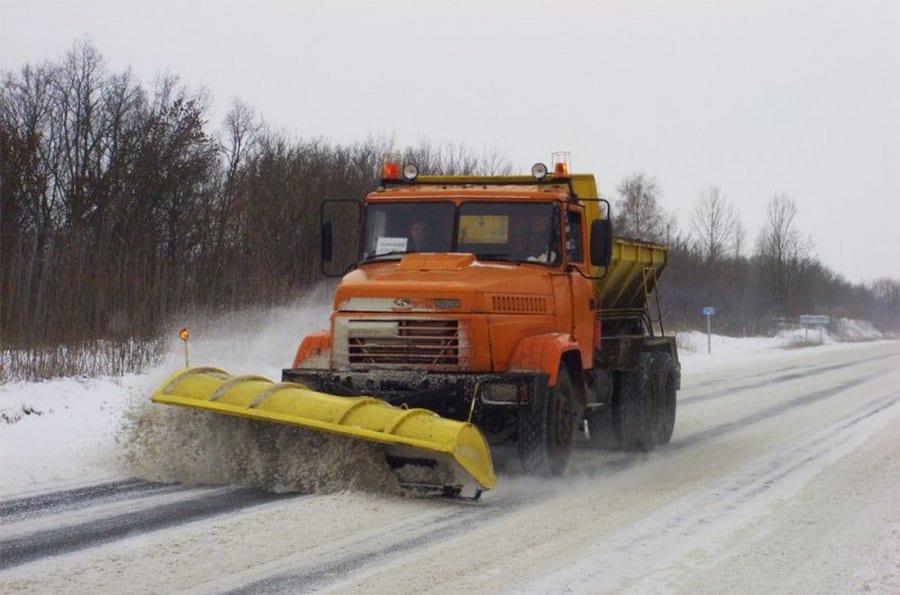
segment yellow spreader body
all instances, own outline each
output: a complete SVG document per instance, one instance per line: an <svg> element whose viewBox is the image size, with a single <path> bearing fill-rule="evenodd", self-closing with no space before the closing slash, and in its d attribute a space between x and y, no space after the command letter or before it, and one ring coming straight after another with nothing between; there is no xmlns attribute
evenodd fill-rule
<svg viewBox="0 0 900 595"><path fill-rule="evenodd" d="M152 401L322 431L383 444L389 461L405 486L446 494L475 497L496 484L489 447L481 432L471 423L442 418L430 410L400 408L371 397L343 397L317 392L297 383L276 383L260 376L232 376L219 369L199 367L183 369L172 376L152 395ZM404 475L403 468L408 466L425 471Z"/></svg>

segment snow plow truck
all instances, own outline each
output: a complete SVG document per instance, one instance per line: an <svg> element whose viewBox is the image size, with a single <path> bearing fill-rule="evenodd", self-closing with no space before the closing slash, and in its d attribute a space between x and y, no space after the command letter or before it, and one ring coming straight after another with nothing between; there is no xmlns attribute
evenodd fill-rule
<svg viewBox="0 0 900 595"><path fill-rule="evenodd" d="M414 164L385 163L380 187L357 202L360 243L356 263L336 287L329 329L302 338L292 365L279 383L255 376L231 376L214 368L187 368L174 374L152 397L154 401L307 428L380 443L401 485L418 491L475 498L496 484L490 446L508 445L526 474L557 476L565 471L574 441L589 447L647 451L671 439L681 372L674 337L664 335L656 283L666 264L666 246L612 236L609 203L598 196L593 174L569 174L565 160L548 167L537 163L529 176L420 176ZM332 261L336 229L322 208L321 247L323 265Z"/></svg>

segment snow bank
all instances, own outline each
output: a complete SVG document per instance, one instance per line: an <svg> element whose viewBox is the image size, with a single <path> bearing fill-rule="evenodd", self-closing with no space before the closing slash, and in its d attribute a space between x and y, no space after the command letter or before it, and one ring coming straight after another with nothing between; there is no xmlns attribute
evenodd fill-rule
<svg viewBox="0 0 900 595"><path fill-rule="evenodd" d="M841 318L835 324L832 334L839 342L853 342L878 340L883 338L882 333L875 328L870 322L850 319L845 319Z"/></svg>
<svg viewBox="0 0 900 595"><path fill-rule="evenodd" d="M730 337L712 334L710 346L706 333L698 331L691 331L676 334L679 356L685 371L694 371L715 365L740 363L749 360L761 360L778 356L781 350L789 349L830 347L839 349L841 344L854 342L878 340L883 338L882 334L868 322L848 319L838 319L828 328L821 330L811 329L797 328L782 330L772 337Z"/></svg>
<svg viewBox="0 0 900 595"><path fill-rule="evenodd" d="M144 379L133 374L121 377L59 379L35 383L17 382L0 385L0 493L5 494L90 483L121 475L116 465L116 447L113 439L126 408L139 397Z"/></svg>

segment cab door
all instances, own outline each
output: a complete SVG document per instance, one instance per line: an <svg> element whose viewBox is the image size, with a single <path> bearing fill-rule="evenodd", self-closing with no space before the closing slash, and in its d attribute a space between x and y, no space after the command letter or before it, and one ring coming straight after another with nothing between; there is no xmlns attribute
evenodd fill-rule
<svg viewBox="0 0 900 595"><path fill-rule="evenodd" d="M570 205L565 214L564 262L568 277L570 296L572 307L572 328L571 333L580 347L583 365L587 368L591 366L593 355L596 314L598 304L595 286L589 275L584 211L580 206Z"/></svg>

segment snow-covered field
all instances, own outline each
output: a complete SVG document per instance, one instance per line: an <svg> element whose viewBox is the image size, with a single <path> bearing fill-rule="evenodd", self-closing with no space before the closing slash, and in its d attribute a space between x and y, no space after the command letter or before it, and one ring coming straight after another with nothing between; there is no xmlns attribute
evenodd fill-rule
<svg viewBox="0 0 900 595"><path fill-rule="evenodd" d="M131 592L242 590L276 592L328 589L365 592L475 591L560 592L723 592L900 592L900 342L844 342L877 338L866 326L847 322L837 336L824 335L822 345L805 345L803 330L771 338L741 339L713 336L711 355L703 333L679 336L684 379L673 443L647 455L577 451L565 478L549 483L501 473L499 486L477 503L397 497L369 447L290 434L261 436L235 422L213 426L195 413L148 405L148 395L184 362L180 344L175 338L169 360L151 373L114 378L67 379L0 385L0 506L0 563L5 591ZM308 305L210 323L196 322L192 329L191 364L212 364L235 373L260 373L276 379L289 363L301 335L324 326L328 305ZM82 544L53 559L16 550L64 530ZM306 495L283 498L208 486L213 484L258 486ZM194 488L127 482L132 478L208 484ZM61 489L86 501L53 504L53 494ZM191 514L206 505L219 511Z"/></svg>

